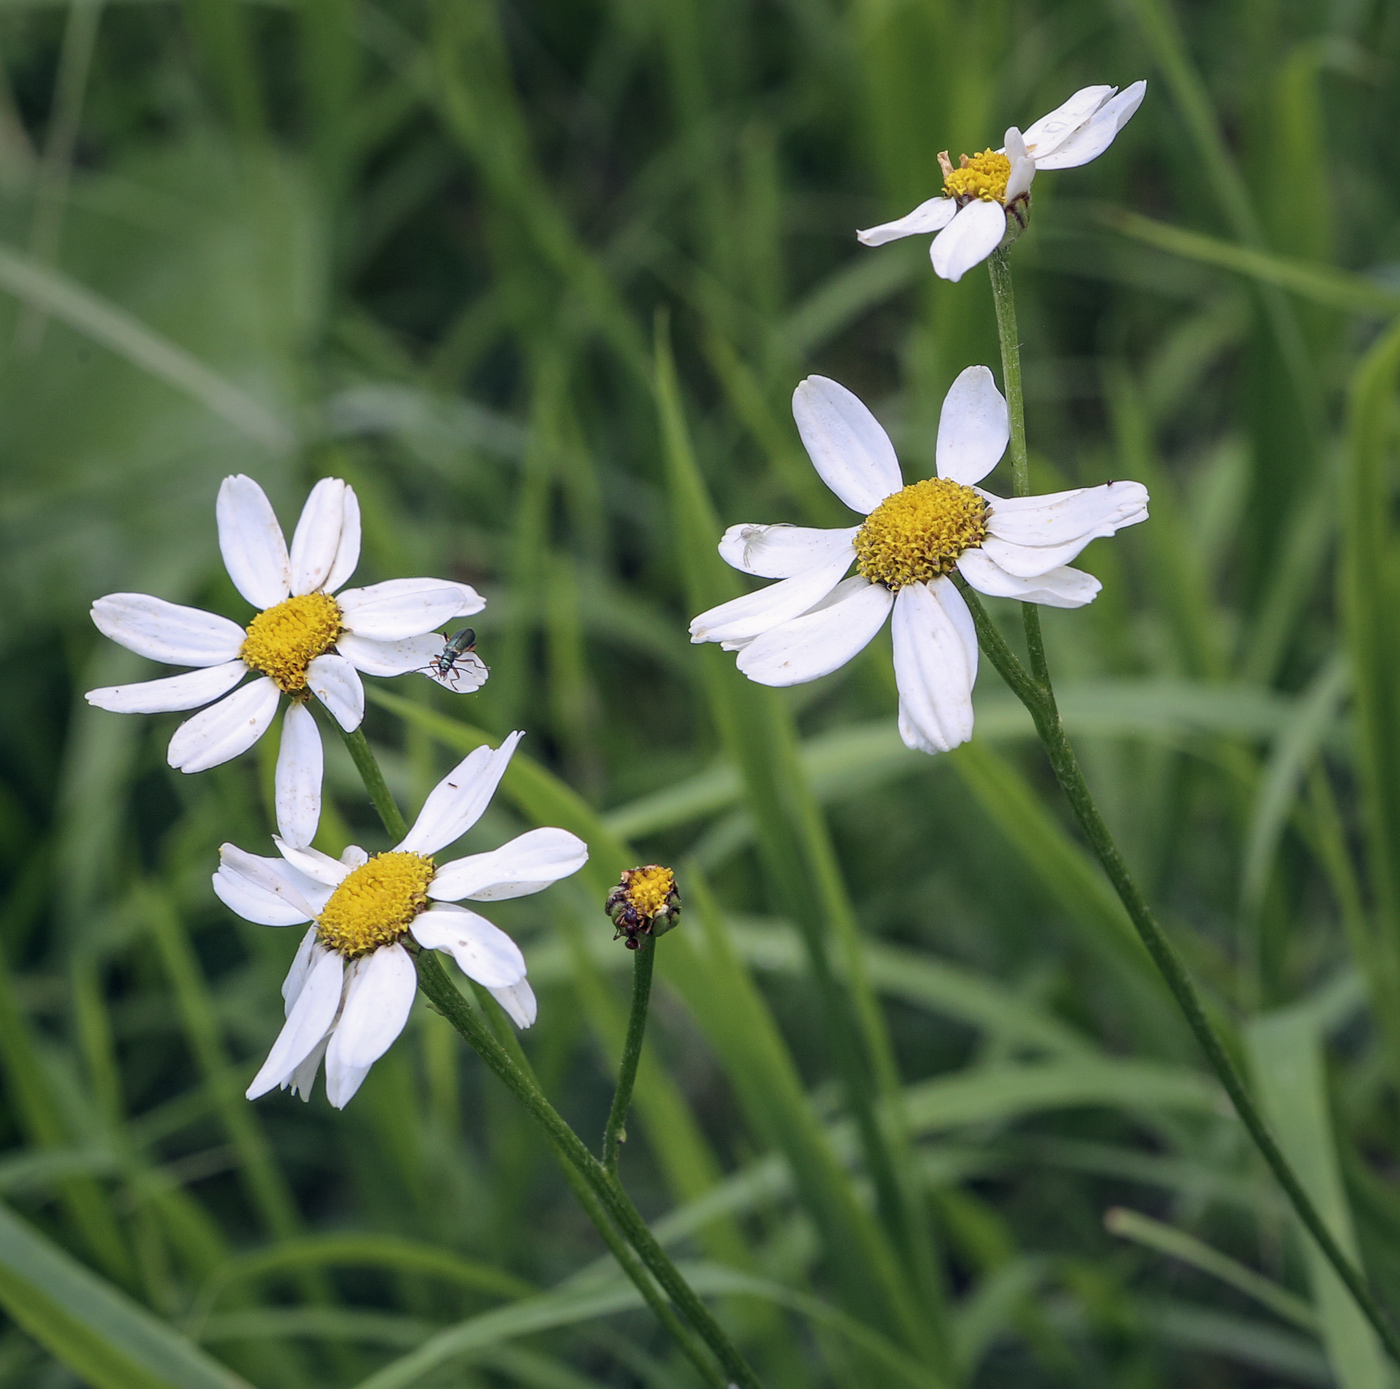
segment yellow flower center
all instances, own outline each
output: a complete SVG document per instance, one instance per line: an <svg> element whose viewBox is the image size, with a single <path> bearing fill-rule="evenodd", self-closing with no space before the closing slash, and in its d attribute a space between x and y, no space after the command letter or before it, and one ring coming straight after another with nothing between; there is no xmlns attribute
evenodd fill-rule
<svg viewBox="0 0 1400 1389"><path fill-rule="evenodd" d="M246 628L247 634L238 654L248 666L272 678L282 691L293 695L305 689L309 662L330 649L343 630L341 611L333 598L322 591L290 598L258 614Z"/></svg>
<svg viewBox="0 0 1400 1389"><path fill-rule="evenodd" d="M668 897L675 889L674 874L670 868L658 865L651 865L633 871L628 878L626 886L628 898L638 914L649 919L655 917L665 905Z"/></svg>
<svg viewBox="0 0 1400 1389"><path fill-rule="evenodd" d="M911 583L926 582L950 572L962 551L979 546L987 533L987 504L974 489L947 479L936 478L913 483L887 498L869 516L854 540L859 572L894 592Z"/></svg>
<svg viewBox="0 0 1400 1389"><path fill-rule="evenodd" d="M1011 166L1009 158L989 148L972 157L961 155L961 167L945 173L944 194L955 199L962 205L973 199L1004 203Z"/></svg>
<svg viewBox="0 0 1400 1389"><path fill-rule="evenodd" d="M317 921L318 942L351 960L400 939L429 902L426 891L436 872L433 859L411 852L395 851L373 855L365 864L353 870L335 890Z"/></svg>

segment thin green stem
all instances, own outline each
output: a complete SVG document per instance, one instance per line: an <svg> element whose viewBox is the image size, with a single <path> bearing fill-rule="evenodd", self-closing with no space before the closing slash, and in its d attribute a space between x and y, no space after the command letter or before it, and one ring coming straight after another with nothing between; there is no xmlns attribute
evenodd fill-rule
<svg viewBox="0 0 1400 1389"><path fill-rule="evenodd" d="M988 261L1002 360L1004 389L1008 407L1010 428L1010 451L1013 474L1013 494L1018 497L1029 495L1030 485L1024 414L1024 395L1021 376L1020 351L1014 296L1008 249L994 251ZM1038 607L1031 603L1022 603L1022 616L1032 676L1049 690L1049 677Z"/></svg>
<svg viewBox="0 0 1400 1389"><path fill-rule="evenodd" d="M352 732L342 731L343 740L354 762L372 802L386 830L395 843L404 839L408 832L408 825L391 794L373 752L361 727Z"/></svg>
<svg viewBox="0 0 1400 1389"><path fill-rule="evenodd" d="M593 1197L583 1205L612 1252L619 1230L639 1257L618 1258L621 1265L665 1326L670 1330L709 1384L762 1389L759 1380L708 1308L685 1280L618 1183L549 1102L522 1056L519 1062L494 1033L488 1020L454 987L434 950L421 950L415 956L420 987L434 1005L540 1123L572 1187L577 1177ZM342 735L387 833L397 842L407 834L408 826L389 792L374 754L361 730ZM680 1309L723 1368L720 1377L646 1275L648 1269L665 1296Z"/></svg>
<svg viewBox="0 0 1400 1389"><path fill-rule="evenodd" d="M1093 798L1062 725L1048 682L1042 690L1022 667L972 591L960 583L973 617L982 649L1030 712L1057 779L1088 841L1123 904L1139 936L1176 1001L1246 1129L1302 1222L1355 1300L1396 1363L1400 1365L1400 1337L1362 1275L1336 1241L1275 1140L1224 1043L1208 1019L1198 993L1185 966L1135 882Z"/></svg>
<svg viewBox="0 0 1400 1389"><path fill-rule="evenodd" d="M638 948L634 952L633 992L628 1027L622 1055L619 1076L603 1138L603 1164L613 1179L617 1179L621 1145L626 1139L625 1125L641 1055L648 1014L655 955L656 941L640 936Z"/></svg>

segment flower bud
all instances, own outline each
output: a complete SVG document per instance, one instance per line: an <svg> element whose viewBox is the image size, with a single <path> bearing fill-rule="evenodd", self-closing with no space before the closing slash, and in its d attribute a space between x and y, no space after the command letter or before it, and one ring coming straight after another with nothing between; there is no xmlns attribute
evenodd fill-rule
<svg viewBox="0 0 1400 1389"><path fill-rule="evenodd" d="M639 949L642 936L660 936L677 924L681 905L673 871L667 867L654 864L623 871L619 884L608 896L604 908L616 927L614 939L623 938L628 949Z"/></svg>

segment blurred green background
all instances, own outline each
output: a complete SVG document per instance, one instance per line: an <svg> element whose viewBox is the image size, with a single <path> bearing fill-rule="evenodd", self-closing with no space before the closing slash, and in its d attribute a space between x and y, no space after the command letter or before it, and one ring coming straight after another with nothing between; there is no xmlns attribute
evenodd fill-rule
<svg viewBox="0 0 1400 1389"><path fill-rule="evenodd" d="M420 681L378 682L367 728L408 813L463 749L520 726L539 776L515 776L469 843L484 847L532 823L567 823L595 846L588 874L492 914L522 941L542 1007L524 1045L553 1099L591 1143L600 1137L625 1014L628 961L600 907L619 867L661 858L679 868L686 924L662 942L651 1035L623 1170L630 1189L771 1386L1389 1386L1373 1338L1304 1245L1060 805L1026 717L983 664L975 742L932 760L898 743L887 634L835 677L789 692L748 686L718 649L688 646L686 618L742 587L713 554L721 527L743 520L849 524L803 456L788 409L795 382L817 370L855 389L893 433L909 478L928 473L942 393L968 363L999 364L986 274L939 283L919 239L868 252L853 237L938 191L937 151L978 151L1088 84L1150 79L1142 111L1094 165L1037 179L1031 231L1014 247L1035 491L1131 476L1152 489L1152 521L1085 555L1106 588L1092 608L1045 618L1065 718L1105 812L1332 1226L1400 1307L1400 568L1393 467L1400 275L1400 5L1359 0L1041 0L273 0L6 0L0 7L0 864L0 1385L105 1389L698 1384L610 1265L527 1118L425 1004L347 1110L241 1093L276 1033L295 936L234 919L208 887L222 840L267 853L272 746L192 778L164 763L175 716L132 718L87 709L82 690L159 673L96 636L86 609L107 591L145 591L248 618L218 561L212 502L225 473L256 476L289 527L316 476L350 479L365 509L361 581L435 573L475 583L490 601L476 624L491 682L460 699ZM324 847L384 846L346 756L329 743Z"/></svg>

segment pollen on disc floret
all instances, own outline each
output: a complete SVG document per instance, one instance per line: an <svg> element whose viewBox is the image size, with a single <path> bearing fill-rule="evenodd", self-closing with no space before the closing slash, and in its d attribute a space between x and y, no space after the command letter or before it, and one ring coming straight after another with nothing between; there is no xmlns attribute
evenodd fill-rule
<svg viewBox="0 0 1400 1389"><path fill-rule="evenodd" d="M393 851L375 855L348 875L335 890L317 921L317 937L321 944L351 960L400 939L429 902L426 890L436 871L433 859L410 852Z"/></svg>
<svg viewBox="0 0 1400 1389"><path fill-rule="evenodd" d="M1009 156L988 149L971 157L962 154L959 168L946 170L944 180L944 196L955 199L962 205L975 199L984 201L1004 203L1011 167Z"/></svg>
<svg viewBox="0 0 1400 1389"><path fill-rule="evenodd" d="M271 678L284 693L296 694L306 689L308 668L311 661L331 648L344 629L341 610L333 598L322 591L291 597L260 613L248 624L239 655L249 667Z"/></svg>
<svg viewBox="0 0 1400 1389"><path fill-rule="evenodd" d="M926 583L952 570L963 551L979 546L987 533L987 504L974 489L946 478L933 478L910 484L881 503L868 517L854 539L858 569L866 578L895 592L911 583Z"/></svg>

